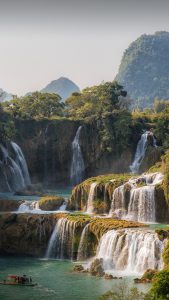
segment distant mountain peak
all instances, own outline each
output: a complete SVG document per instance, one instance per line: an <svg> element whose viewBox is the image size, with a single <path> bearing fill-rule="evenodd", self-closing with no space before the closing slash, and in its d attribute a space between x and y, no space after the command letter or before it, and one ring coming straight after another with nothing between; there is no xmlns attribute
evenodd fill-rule
<svg viewBox="0 0 169 300"><path fill-rule="evenodd" d="M55 93L60 95L63 101L67 99L73 92L80 92L80 90L78 86L72 81L69 79L65 77L61 77L57 79L50 82L46 87L41 90L41 92Z"/></svg>

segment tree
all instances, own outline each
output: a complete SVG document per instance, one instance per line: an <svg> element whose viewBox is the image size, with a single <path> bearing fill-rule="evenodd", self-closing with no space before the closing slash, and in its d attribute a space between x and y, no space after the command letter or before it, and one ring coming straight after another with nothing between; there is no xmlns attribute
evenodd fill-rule
<svg viewBox="0 0 169 300"><path fill-rule="evenodd" d="M82 93L73 93L71 97L66 100L67 112L68 116L76 118L98 117L102 117L103 114L107 112L111 113L116 109L127 109L128 105L127 92L122 89L124 88L115 81L113 82L109 82L103 83L97 86L89 87L83 90Z"/></svg>
<svg viewBox="0 0 169 300"><path fill-rule="evenodd" d="M61 98L58 94L42 93L36 92L29 95L21 98L17 98L11 101L4 104L6 111L10 112L14 118L22 118L26 119L33 118L50 118L54 116L63 116L64 112L64 103L61 102Z"/></svg>
<svg viewBox="0 0 169 300"><path fill-rule="evenodd" d="M155 298L151 298L154 299L164 300L169 299L169 270L164 270L155 275L155 276L153 280L152 288L150 290L149 295Z"/></svg>

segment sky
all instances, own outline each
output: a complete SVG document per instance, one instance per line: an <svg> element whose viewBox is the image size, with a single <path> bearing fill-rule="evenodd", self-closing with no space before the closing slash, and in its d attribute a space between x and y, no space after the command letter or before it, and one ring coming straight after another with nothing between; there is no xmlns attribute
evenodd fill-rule
<svg viewBox="0 0 169 300"><path fill-rule="evenodd" d="M51 81L57 79L62 76L67 77L73 81L82 89L88 86L101 83L103 81L109 81L113 80L118 71L119 66L123 53L130 43L143 34L151 34L157 31L169 31L169 20L168 16L169 8L169 0L83 0L14 0L0 0L0 87L13 94L22 95L28 92L42 89Z"/></svg>

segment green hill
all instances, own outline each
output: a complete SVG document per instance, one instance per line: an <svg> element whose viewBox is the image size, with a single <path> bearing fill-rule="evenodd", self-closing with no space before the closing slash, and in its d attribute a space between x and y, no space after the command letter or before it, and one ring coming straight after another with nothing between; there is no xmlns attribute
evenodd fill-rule
<svg viewBox="0 0 169 300"><path fill-rule="evenodd" d="M142 107L150 107L155 97L162 99L169 99L169 32L157 32L152 35L143 35L131 44L128 48L124 53L119 69L116 79L120 84L122 84L127 91L130 96L135 102L134 107L138 105Z"/></svg>

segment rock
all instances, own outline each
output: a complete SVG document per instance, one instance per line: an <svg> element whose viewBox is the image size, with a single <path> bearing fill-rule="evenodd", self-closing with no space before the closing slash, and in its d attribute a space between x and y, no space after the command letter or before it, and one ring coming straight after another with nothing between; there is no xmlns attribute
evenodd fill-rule
<svg viewBox="0 0 169 300"><path fill-rule="evenodd" d="M6 199L8 200L0 200L0 212L8 212L17 211L17 210L22 203L23 201L14 200L10 200Z"/></svg>
<svg viewBox="0 0 169 300"><path fill-rule="evenodd" d="M85 271L83 266L81 265L75 265L73 270L76 272L81 272Z"/></svg>
<svg viewBox="0 0 169 300"><path fill-rule="evenodd" d="M146 270L146 271L141 278L135 278L134 281L136 283L151 283L153 279L153 278L157 273L157 271L155 270L150 269Z"/></svg>
<svg viewBox="0 0 169 300"><path fill-rule="evenodd" d="M107 274L107 272L104 276L104 279L109 280L114 279L114 278L111 274Z"/></svg>
<svg viewBox="0 0 169 300"><path fill-rule="evenodd" d="M41 210L50 211L54 211L59 209L61 205L63 205L65 201L65 199L61 197L56 196L52 196L48 195L50 196L45 196L41 198L38 202L39 203L39 207Z"/></svg>
<svg viewBox="0 0 169 300"><path fill-rule="evenodd" d="M103 259L95 259L92 263L89 269L89 273L94 276L103 277L105 273L104 274L103 263Z"/></svg>

